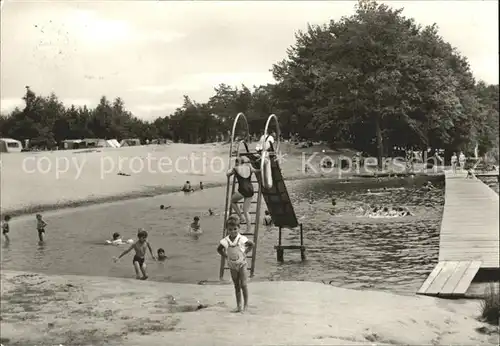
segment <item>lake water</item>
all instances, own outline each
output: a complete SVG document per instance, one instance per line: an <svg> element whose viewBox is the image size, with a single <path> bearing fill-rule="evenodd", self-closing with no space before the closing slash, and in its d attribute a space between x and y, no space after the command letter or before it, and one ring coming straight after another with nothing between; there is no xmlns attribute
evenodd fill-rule
<svg viewBox="0 0 500 346"><path fill-rule="evenodd" d="M440 225L444 200L444 183L442 177L425 178L380 180L368 179L342 181L324 180L308 180L288 182L287 186L297 214L303 224L307 261L301 262L299 252L285 251L285 263L277 263L274 246L277 242L277 230L265 231L262 226L259 238L255 280L297 280L329 282L333 285L350 288L367 288L414 294L437 262ZM170 259L162 264L147 260L150 280L190 283L218 279L219 261L216 248L222 234L222 217L224 205L225 188L212 188L190 194L175 193L161 196L45 213L44 218L48 224L45 245L39 245L34 215L19 217L11 221L10 243L7 247L2 238L1 269L23 270L53 274L74 274L133 278L132 254L127 255L117 264L111 260L126 248L102 245L115 232L119 232L124 239L135 238L138 227L144 227L149 233L149 239L155 251L160 247L164 248ZM408 207L414 215L400 218L370 218L362 216L362 208L370 204ZM197 214L200 218L204 234L196 240L186 235L187 226ZM284 244L295 244L299 242L298 231L284 231ZM428 192L423 191L421 186L430 179L436 188ZM208 216L207 208L215 208L219 216ZM160 210L160 204L173 206L168 210ZM331 197L337 199L337 206L332 208Z"/></svg>
<svg viewBox="0 0 500 346"><path fill-rule="evenodd" d="M479 178L481 181L487 185L492 189L498 194L499 192L499 186L498 177L494 176L495 177L486 177L484 176Z"/></svg>

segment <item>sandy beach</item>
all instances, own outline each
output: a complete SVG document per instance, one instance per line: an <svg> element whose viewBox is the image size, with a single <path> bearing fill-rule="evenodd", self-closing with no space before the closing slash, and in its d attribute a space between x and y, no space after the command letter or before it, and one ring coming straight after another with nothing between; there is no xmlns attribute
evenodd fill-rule
<svg viewBox="0 0 500 346"><path fill-rule="evenodd" d="M242 345L358 345L362 344L393 345L498 345L498 334L493 333L491 328L477 321L479 306L478 301L460 301L442 300L426 297L405 297L381 292L348 290L317 283L299 282L268 282L250 283L250 306L246 314L230 313L235 304L232 285L194 285L147 282L123 279L108 279L78 276L54 276L10 271L2 273L2 344L7 345L153 345L234 345L235 339Z"/></svg>
<svg viewBox="0 0 500 346"><path fill-rule="evenodd" d="M196 145L190 144L177 144L114 148L100 148L92 150L41 152L31 152L11 154L2 154L0 210L11 215L27 214L46 210L78 206L130 198L153 196L179 190L188 179L196 189L201 180L206 187L225 185L227 180L224 173L228 165L229 145L217 143ZM281 166L284 179L295 179L319 177L323 176L333 178L352 176L343 172L341 176L337 169L303 173L301 169L302 163L309 160L316 168L324 155L338 156L343 153L350 155L353 151L321 153L322 147L299 149L287 143L283 143L281 150L285 154ZM117 175L123 173L128 175Z"/></svg>

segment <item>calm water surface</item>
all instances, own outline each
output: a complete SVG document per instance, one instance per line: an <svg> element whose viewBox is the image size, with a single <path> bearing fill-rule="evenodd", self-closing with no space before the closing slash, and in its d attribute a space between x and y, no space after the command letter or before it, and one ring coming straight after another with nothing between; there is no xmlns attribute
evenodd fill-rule
<svg viewBox="0 0 500 346"><path fill-rule="evenodd" d="M307 249L307 262L300 262L300 252L285 251L285 263L277 264L274 246L277 242L277 230L266 231L261 227L258 245L258 255L255 280L290 280L323 281L340 287L377 289L413 294L418 288L437 262L439 229L444 201L444 184L441 178L432 178L436 189L426 192L421 187L429 178L393 179L378 181L370 179L343 181L313 180L289 182L287 184L297 214L304 226L304 236ZM138 227L144 227L149 233L149 239L155 251L160 247L164 248L170 259L162 264L147 260L151 280L191 283L218 279L219 259L215 249L222 235L222 215L224 206L225 188L215 188L188 194L178 193L144 199L45 213L44 218L48 224L45 244L39 246L34 216L19 217L12 221L9 246L2 238L1 269L23 270L47 273L107 276L133 278L132 254L127 255L117 264L111 259L126 248L102 245L115 232L120 232L123 239L134 238ZM407 206L415 215L401 218L370 218L362 216L362 208L370 205ZM195 215L200 216L204 234L197 240L186 235L187 226ZM298 231L285 231L283 244L299 243ZM219 216L208 216L207 208L215 208ZM171 205L171 209L165 211L159 209L160 204ZM335 209L331 204L332 197L338 201Z"/></svg>

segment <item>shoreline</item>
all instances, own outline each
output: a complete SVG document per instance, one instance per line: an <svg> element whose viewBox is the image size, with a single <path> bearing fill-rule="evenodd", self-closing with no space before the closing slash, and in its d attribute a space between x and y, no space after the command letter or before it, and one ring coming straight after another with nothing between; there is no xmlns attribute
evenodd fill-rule
<svg viewBox="0 0 500 346"><path fill-rule="evenodd" d="M369 290L360 291L340 288L319 283L289 281L249 282L250 303L248 312L241 314L230 313L235 306L233 285L208 285L180 284L124 279L69 275L48 275L17 271L1 271L2 319L2 344L10 346L54 344L103 345L200 345L209 343L216 345L234 345L234 337L243 333L246 337L238 342L243 345L356 345L433 344L498 345L498 327L488 325L477 320L480 304L476 301L462 300L458 301L419 296L401 296L396 294Z"/></svg>
<svg viewBox="0 0 500 346"><path fill-rule="evenodd" d="M137 199L153 197L181 192L180 187L175 185L166 185L164 186L149 186L139 190L133 190L117 194L98 196L94 197L90 196L78 199L63 201L57 203L33 204L20 208L4 209L2 208L0 214L3 215L7 214L12 217L16 217L30 215L38 213L91 206L112 203ZM330 175L321 174L293 175L289 177L284 177L284 181L289 182L303 180L336 180L363 181L363 180L377 178L377 175L369 176L352 172L344 173L341 178L335 172ZM226 182L218 181L204 182L204 189L216 188L226 186ZM418 173L414 175L417 177L439 177L445 174L441 172L431 174L425 173ZM195 192L200 191L195 189Z"/></svg>
<svg viewBox="0 0 500 346"><path fill-rule="evenodd" d="M173 144L164 146L145 146L122 148L115 150L104 149L79 155L65 151L45 153L34 153L23 155L2 155L3 164L0 183L2 191L0 198L0 213L16 216L66 208L71 208L138 198L151 197L178 191L187 179L191 181L193 186L197 186L198 182L203 181L205 187L225 186L227 180L224 174L214 171L212 159L221 158L225 165L229 152L229 145L183 144ZM285 181L327 178L335 180L344 179L365 179L370 177L371 170L358 172L354 171L346 173L338 168L324 170L311 167L319 167L324 157L328 157L333 160L337 157L349 154L347 149L325 152L319 152L324 147L318 146L305 149L283 144L284 161L279 164ZM151 169L134 171L131 162L142 162L141 167L145 166L146 156L155 162L167 158L173 162L182 162L193 155L198 158L195 167L189 167L183 171L179 169L165 174ZM31 170L34 164L40 171L25 171L24 161L29 157ZM307 162L312 171L308 173L303 172L305 154L310 156ZM42 172L38 164L41 159L50 165ZM127 177L119 177L120 172L133 174ZM108 167L103 163L109 161L112 166ZM394 172L395 167L389 167L388 171ZM441 174L429 172L429 176ZM203 160L199 160L200 154Z"/></svg>

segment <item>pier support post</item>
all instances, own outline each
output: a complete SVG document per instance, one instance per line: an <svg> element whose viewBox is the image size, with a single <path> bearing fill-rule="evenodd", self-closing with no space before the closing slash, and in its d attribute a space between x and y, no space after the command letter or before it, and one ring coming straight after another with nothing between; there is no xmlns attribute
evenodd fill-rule
<svg viewBox="0 0 500 346"><path fill-rule="evenodd" d="M284 249L280 248L278 248L277 251L277 261L279 262L283 262L284 260Z"/></svg>

